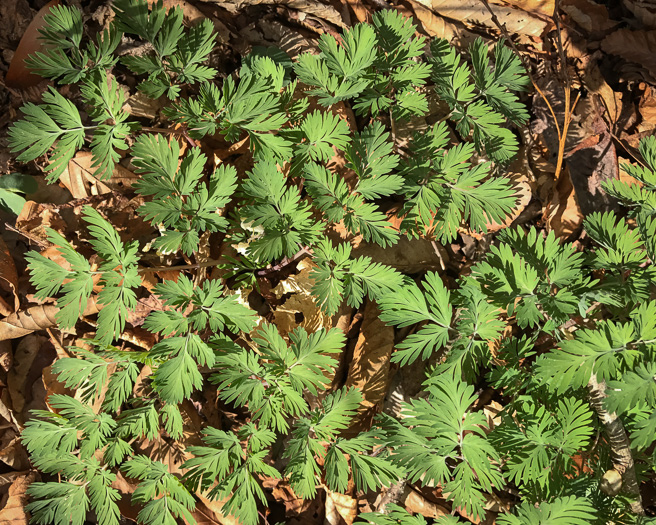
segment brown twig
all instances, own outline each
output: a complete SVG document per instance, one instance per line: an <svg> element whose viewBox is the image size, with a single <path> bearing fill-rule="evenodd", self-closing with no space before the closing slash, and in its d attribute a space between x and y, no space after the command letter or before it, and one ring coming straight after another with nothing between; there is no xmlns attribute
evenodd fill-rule
<svg viewBox="0 0 656 525"><path fill-rule="evenodd" d="M255 271L255 277L266 277L281 272L285 268L307 257L312 256L313 252L309 247L305 246L290 258L285 257L280 263L266 268Z"/></svg>

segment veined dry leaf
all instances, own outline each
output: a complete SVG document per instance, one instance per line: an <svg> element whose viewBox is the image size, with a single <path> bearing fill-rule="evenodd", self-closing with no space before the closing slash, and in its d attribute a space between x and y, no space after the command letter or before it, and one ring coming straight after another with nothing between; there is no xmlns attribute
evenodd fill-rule
<svg viewBox="0 0 656 525"><path fill-rule="evenodd" d="M8 499L5 505L0 511L0 522L4 525L29 525L29 517L25 511L25 507L29 501L29 496L25 493L29 485L37 479L37 472L22 472L13 481L8 492Z"/></svg>
<svg viewBox="0 0 656 525"><path fill-rule="evenodd" d="M0 313L3 315L8 315L18 310L20 303L18 295L18 275L13 258L2 236L0 236L0 287L8 292L12 295L12 301L13 305L10 305L0 298Z"/></svg>
<svg viewBox="0 0 656 525"><path fill-rule="evenodd" d="M391 266L402 272L409 273L431 270L442 270L449 264L448 257L439 244L425 238L409 239L402 235L394 246L383 248L376 244L363 242L355 246L352 253L353 257L368 256L375 262Z"/></svg>
<svg viewBox="0 0 656 525"><path fill-rule="evenodd" d="M622 93L613 90L604 79L596 61L590 60L587 65L585 71L584 83L589 91L601 97L608 118L612 126L616 125L621 115L622 107ZM656 119L654 121L656 124Z"/></svg>
<svg viewBox="0 0 656 525"><path fill-rule="evenodd" d="M325 523L328 525L352 525L357 516L358 510L357 503L357 499L347 495L334 492L326 489L327 496L325 506Z"/></svg>
<svg viewBox="0 0 656 525"><path fill-rule="evenodd" d="M0 341L18 338L39 330L56 327L57 325L55 318L58 308L54 305L38 305L12 314L3 320L0 320ZM97 304L96 298L92 296L83 312L83 315L91 315L96 314L100 310L101 306Z"/></svg>
<svg viewBox="0 0 656 525"><path fill-rule="evenodd" d="M228 498L219 501L211 500L204 496L201 492L197 491L195 494L198 499L195 510L191 513L198 525L240 525L240 522L235 518L230 515L225 515L222 511L223 505L227 500Z"/></svg>
<svg viewBox="0 0 656 525"><path fill-rule="evenodd" d="M624 28L615 31L606 37L601 43L601 47L605 52L619 56L628 61L637 63L645 69L651 79L656 79L656 32L652 31L624 29Z"/></svg>
<svg viewBox="0 0 656 525"><path fill-rule="evenodd" d="M5 82L7 86L23 89L33 86L44 80L41 76L31 73L24 62L26 58L43 48L43 44L39 38L40 35L38 31L44 26L44 17L49 13L51 8L60 4L60 0L52 0L41 8L32 20L25 31L14 54L5 78Z"/></svg>
<svg viewBox="0 0 656 525"><path fill-rule="evenodd" d="M481 0L431 0L431 9L436 13L450 19L473 25L479 25L496 29L496 25L492 20L492 16ZM501 24L505 25L509 32L534 36L541 36L550 23L533 16L522 10L507 6L496 5L491 8Z"/></svg>

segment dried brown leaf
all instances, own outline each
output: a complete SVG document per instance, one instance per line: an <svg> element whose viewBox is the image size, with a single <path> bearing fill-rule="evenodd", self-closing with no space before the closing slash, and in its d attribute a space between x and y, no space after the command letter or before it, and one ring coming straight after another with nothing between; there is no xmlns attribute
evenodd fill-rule
<svg viewBox="0 0 656 525"><path fill-rule="evenodd" d="M355 346L349 368L345 386L359 388L364 398L359 410L359 414L373 415L383 402L390 382L390 361L394 343L394 328L380 321L380 311L377 305L371 301L366 304L364 311L364 317L361 327L359 336ZM361 431L371 423L371 417L358 417L355 424Z"/></svg>
<svg viewBox="0 0 656 525"><path fill-rule="evenodd" d="M99 180L94 176L95 168L92 168L93 160L93 153L80 151L76 154L74 158L69 161L67 168L62 174L59 181L68 189L74 198L79 199L86 198L92 195L98 195L111 192L111 190L106 184Z"/></svg>
<svg viewBox="0 0 656 525"><path fill-rule="evenodd" d="M569 176L569 170L566 166L556 186L556 190L551 203L551 212L547 220L547 229L555 232L556 236L564 238L568 238L580 229L583 222L583 215L577 201L575 192Z"/></svg>
<svg viewBox="0 0 656 525"><path fill-rule="evenodd" d="M10 304L3 302L7 307L6 311L0 311L1 315L7 315L18 310L20 303L18 295L18 276L15 264L12 256L2 236L0 236L0 288L11 294L12 298Z"/></svg>
<svg viewBox="0 0 656 525"><path fill-rule="evenodd" d="M420 514L423 516L430 518L437 518L451 514L446 508L442 506L427 500L426 498L414 490L409 489L406 497L403 503L408 511Z"/></svg>
<svg viewBox="0 0 656 525"><path fill-rule="evenodd" d="M623 4L632 12L640 23L649 28L656 28L656 3L652 0L623 0Z"/></svg>
<svg viewBox="0 0 656 525"><path fill-rule="evenodd" d="M492 20L492 16L481 0L430 0L430 5L427 5L429 0L426 0L425 5L441 16L468 24L497 29L496 25ZM532 16L525 11L508 6L495 5L491 8L501 24L504 24L509 32L539 37L551 24L539 18Z"/></svg>
<svg viewBox="0 0 656 525"><path fill-rule="evenodd" d="M407 0L412 9L408 11L408 15L414 15L419 21L424 32L431 37L444 38L451 41L456 34L457 30L456 26L451 22L432 11L430 7L423 4L416 0Z"/></svg>
<svg viewBox="0 0 656 525"><path fill-rule="evenodd" d="M20 434L15 430L11 428L5 428L0 439L0 460L8 466L19 471L30 469L30 462L27 453L20 440Z"/></svg>
<svg viewBox="0 0 656 525"><path fill-rule="evenodd" d="M648 75L651 80L656 79L656 32L652 31L627 29L623 28L615 31L606 37L601 43L601 47L605 52L622 57L626 60L640 65Z"/></svg>
<svg viewBox="0 0 656 525"><path fill-rule="evenodd" d="M4 525L29 525L29 516L25 511L25 507L29 501L29 497L26 493L27 489L31 483L37 479L37 474L34 472L22 473L14 479L9 489L7 502L0 512L0 522Z"/></svg>
<svg viewBox="0 0 656 525"><path fill-rule="evenodd" d="M282 337L287 337L289 333L298 327L303 327L310 333L322 328L329 329L332 325L332 318L324 314L317 305L311 291L314 282L309 276L315 265L310 260L304 259L298 263L297 268L299 272L281 281L272 291L279 298L286 294L291 294L283 304L277 307L274 313L274 321Z"/></svg>
<svg viewBox="0 0 656 525"><path fill-rule="evenodd" d="M0 320L0 341L22 337L35 331L43 330L56 327L57 323L55 316L58 311L57 307L53 305L39 305L13 313L3 320ZM97 304L95 297L91 297L82 315L92 315L98 313L101 306Z"/></svg>
<svg viewBox="0 0 656 525"><path fill-rule="evenodd" d="M49 12L50 8L60 4L60 0L52 0L41 8L29 24L22 37L11 61L5 80L6 86L23 89L35 85L43 81L42 77L31 72L26 66L25 61L32 54L43 49L43 43L40 39L39 29L43 28L44 24L44 18Z"/></svg>
<svg viewBox="0 0 656 525"><path fill-rule="evenodd" d="M35 335L28 335L19 342L16 348L14 356L14 365L7 375L7 384L11 399L11 406L14 412L18 413L22 412L26 402L26 397L33 381L33 366L39 354L46 339L43 337ZM37 375L41 375L41 370L39 370Z"/></svg>
<svg viewBox="0 0 656 525"><path fill-rule="evenodd" d="M561 9L567 13L577 24L589 33L605 33L617 26L619 22L610 19L606 6L597 3L591 0L563 0L560 5Z"/></svg>
<svg viewBox="0 0 656 525"><path fill-rule="evenodd" d="M555 0L492 0L493 4L507 5L521 9L529 13L543 16L544 17L550 17L554 14ZM492 7L493 11L496 8Z"/></svg>
<svg viewBox="0 0 656 525"><path fill-rule="evenodd" d="M357 516L358 510L357 503L357 499L347 495L326 490L327 493L325 507L325 523L328 525L352 525Z"/></svg>

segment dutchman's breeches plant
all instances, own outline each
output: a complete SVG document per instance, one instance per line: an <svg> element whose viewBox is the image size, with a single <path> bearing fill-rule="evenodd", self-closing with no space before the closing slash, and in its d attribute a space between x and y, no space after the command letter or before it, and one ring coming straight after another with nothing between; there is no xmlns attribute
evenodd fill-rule
<svg viewBox="0 0 656 525"><path fill-rule="evenodd" d="M35 72L60 84L76 85L78 96L66 98L51 86L39 105L27 103L10 131L10 144L24 163L45 155L47 180L55 184L79 149L90 147L96 178L109 179L119 161L139 176L132 189L143 202L137 212L157 235L149 246L119 234L106 217L90 206L83 210L93 260L52 229L47 235L66 265L33 251L28 254L31 282L39 299L57 298L59 330L73 330L91 299L98 307L96 334L53 365L59 381L76 395L51 394L48 407L29 420L21 437L43 479L30 485L28 510L34 524L81 525L90 518L102 525L119 524L119 492L112 484L119 473L137 485L131 496L143 525L192 523L198 493L223 503L223 511L245 525L263 524L269 497L264 479L284 480L299 498L314 498L319 490L374 492L401 483L440 489L455 514L437 519L438 525L458 524L455 508L471 518L484 518L495 492L511 503L495 520L502 525L645 523L638 484L656 466L656 304L654 296L656 241L656 138L644 139L640 149L645 165L624 167L640 184L615 181L604 189L627 205L621 215L594 212L585 221L589 250L583 251L533 227L509 227L492 236L491 248L463 275L449 281L440 273L406 275L367 256L353 257L351 244L327 233L335 225L367 242L390 248L403 236L450 243L463 231L486 234L489 223L503 224L516 207L517 192L505 169L519 149L515 130L530 118L518 95L529 83L520 59L501 41L491 49L479 38L461 54L445 40L419 38L412 22L391 9L343 32L340 39L322 34L315 51L292 57L273 47L246 55L239 70L222 79L207 63L216 39L210 20L185 28L182 11L139 0L113 0L113 22L93 39L87 38L80 13L75 7L53 6L41 32L46 46L27 61ZM238 289L256 285L258 272L304 259L312 259L313 297L326 316L376 300L384 323L404 330L391 359L401 367L426 359L424 391L394 414L380 413L369 430L348 434L364 397L357 388L335 388L332 381L346 338L342 329L294 330L284 337L243 301ZM117 344L141 292L144 250L193 259L211 233L238 248L222 261L223 278L199 281L184 272L153 287L163 309L150 312L142 325L157 341L147 350ZM138 447L141 440L182 441L184 428L182 405L203 389L215 389L220 402L243 415L219 428L207 426L176 472ZM125 110L129 90L116 79L125 69L138 78L141 94L165 102L165 122L177 133L152 132ZM216 134L230 144L246 139L252 158L251 169L212 160L195 145ZM395 124L426 115L434 99L448 108L446 117L401 145L395 141ZM383 512L361 514L362 523L419 525L427 521L392 503ZM493 429L476 401L480 385L493 388L504 407ZM150 44L142 55L118 55L123 36ZM328 161L340 154L352 176L346 178ZM357 118L347 121L336 108L351 110Z"/></svg>

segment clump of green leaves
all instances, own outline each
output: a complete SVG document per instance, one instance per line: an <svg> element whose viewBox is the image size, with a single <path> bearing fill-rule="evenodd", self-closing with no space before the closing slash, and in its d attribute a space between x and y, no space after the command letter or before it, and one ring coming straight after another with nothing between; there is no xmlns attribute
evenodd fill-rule
<svg viewBox="0 0 656 525"><path fill-rule="evenodd" d="M147 247L120 234L105 216L90 207L83 209L87 232L75 246L53 229L47 234L64 263L31 251L27 257L38 300L57 299L59 329L72 330L93 300L99 308L96 334L52 366L60 381L77 396L51 395L51 411L36 412L22 438L44 480L29 487L33 522L82 525L91 511L102 525L119 524L118 492L111 486L119 472L138 484L131 501L141 507L137 520L147 525L194 521L195 493L223 502L223 511L246 525L255 525L269 497L263 478L285 479L299 498L315 498L317 490L373 492L400 481L441 488L453 508L482 519L486 513L486 495L510 488L521 500L496 520L507 525L601 523L606 515L629 521L624 499L604 495L596 482L613 454L600 455L592 475L578 476L572 457L589 453L600 423L586 401L586 387L593 375L605 383L605 407L626 422L636 459L645 470L654 469L653 443L656 432L654 257L655 251L656 139L641 143L645 167L625 167L641 184L609 183L605 189L628 205L629 217L594 213L584 222L591 248L586 254L534 229L510 228L497 235L488 254L453 286L438 273L410 276L355 251L349 242L335 242L334 228L386 249L405 235L452 242L463 229L485 233L490 222L502 223L515 208L515 191L502 168L519 148L511 125L523 125L529 116L518 95L528 84L520 61L501 41L491 50L480 38L469 47L467 58L442 39L427 44L410 21L394 11L375 12L371 22L345 30L340 40L326 33L317 41L318 53L303 53L294 61L279 49L255 50L235 73L219 83L209 64L215 36L208 20L186 29L181 9L164 10L161 0L149 7L145 0L114 0L115 20L94 39L86 38L80 11L63 5L52 9L41 32L47 47L27 61L35 71L62 84L76 84L69 99L51 87L40 105L27 104L8 137L21 162L47 156L47 179L54 183L80 149L90 147L96 178L110 178L117 163L129 161L140 178L133 187L144 201L136 212L154 229L152 247L160 256L196 258L205 239L219 239L234 249L227 280L192 278L185 273L157 284L151 292L161 306L142 321L155 342L145 350L117 344L140 297ZM376 300L384 322L404 332L391 359L403 366L423 359L430 363L422 396L404 404L399 414L380 414L371 429L350 433L361 412L362 394L355 388L339 388L333 377L346 341L341 329L293 330L284 338L275 326L261 321L231 285L294 269L301 257L312 257L312 294L326 315ZM239 417L218 428L206 425L176 475L139 446L141 440L172 443L184 441L186 409L208 390ZM122 67L141 78L137 89L150 98L166 98L164 114L177 128L170 137L145 131L127 112L128 89L118 83ZM253 165L242 171L228 161L213 165L193 140L218 134L228 143L248 140ZM427 115L431 96L445 102L450 114L400 148L393 135L398 122ZM475 384L495 388L505 407L493 426L478 406ZM360 516L371 523L419 525L426 521L390 504L388 514L368 513ZM117 56L118 42L145 43L146 54ZM339 103L366 119L361 127L334 111ZM331 161L342 155L348 177ZM459 523L454 515L436 520L443 525ZM183 152L181 137L193 146Z"/></svg>

